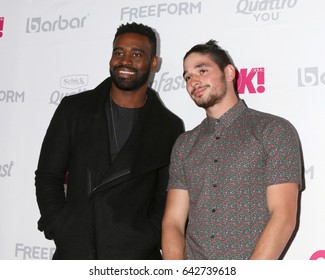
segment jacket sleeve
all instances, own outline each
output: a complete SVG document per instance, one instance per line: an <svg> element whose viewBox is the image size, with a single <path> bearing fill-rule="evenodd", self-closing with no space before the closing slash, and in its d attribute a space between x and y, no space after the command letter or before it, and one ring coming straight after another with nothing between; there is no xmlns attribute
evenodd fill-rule
<svg viewBox="0 0 325 280"><path fill-rule="evenodd" d="M36 197L41 216L40 220L38 222L38 229L44 232L46 238L51 239L53 238L52 233L53 225L58 215L65 205L65 198L64 185L68 169L70 154L70 144L65 108L65 98L64 98L55 112L45 135L41 149L38 165L35 174Z"/></svg>
<svg viewBox="0 0 325 280"><path fill-rule="evenodd" d="M150 219L155 231L155 234L159 243L161 249L161 228L162 218L164 213L167 193L167 189L169 177L169 165L159 168L158 175L156 189L154 201L153 206L151 213ZM173 123L172 128L173 134L173 138L170 149L171 150L176 140L180 134L184 132L184 126L183 122L178 118L177 121Z"/></svg>
<svg viewBox="0 0 325 280"><path fill-rule="evenodd" d="M164 213L166 198L166 192L168 180L168 166L165 166L158 171L158 174L156 190L151 212L150 219L150 221L153 227L155 236L159 243L160 249L161 247L160 241L161 239L161 226L162 218Z"/></svg>

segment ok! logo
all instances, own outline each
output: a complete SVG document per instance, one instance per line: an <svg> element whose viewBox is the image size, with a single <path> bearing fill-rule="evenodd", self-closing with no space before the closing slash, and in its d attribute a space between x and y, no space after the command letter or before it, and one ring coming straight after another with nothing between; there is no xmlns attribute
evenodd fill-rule
<svg viewBox="0 0 325 280"><path fill-rule="evenodd" d="M314 252L310 258L310 260L314 260L323 259L325 260L325 250L319 250L315 252L315 254Z"/></svg>
<svg viewBox="0 0 325 280"><path fill-rule="evenodd" d="M4 21L4 17L0 17L0 39L3 35Z"/></svg>
<svg viewBox="0 0 325 280"><path fill-rule="evenodd" d="M249 94L260 93L264 93L265 91L265 72L264 67L259 67L250 69L245 68L241 69L237 72L238 77L237 78L237 90L239 94L244 94L247 90Z"/></svg>

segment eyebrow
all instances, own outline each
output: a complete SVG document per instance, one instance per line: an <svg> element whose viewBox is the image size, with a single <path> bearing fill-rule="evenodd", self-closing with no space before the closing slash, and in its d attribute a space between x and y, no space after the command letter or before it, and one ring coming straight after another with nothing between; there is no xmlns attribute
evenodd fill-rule
<svg viewBox="0 0 325 280"><path fill-rule="evenodd" d="M205 63L201 63L197 65L193 68L196 69L204 67L209 66L209 64ZM183 79L185 75L186 74L188 73L188 71L184 71L183 74Z"/></svg>
<svg viewBox="0 0 325 280"><path fill-rule="evenodd" d="M139 48L136 48L134 47L130 49L133 51L138 51L142 53L146 53L145 52L143 49ZM115 47L114 46L113 51L120 50L124 50L124 48L122 47Z"/></svg>

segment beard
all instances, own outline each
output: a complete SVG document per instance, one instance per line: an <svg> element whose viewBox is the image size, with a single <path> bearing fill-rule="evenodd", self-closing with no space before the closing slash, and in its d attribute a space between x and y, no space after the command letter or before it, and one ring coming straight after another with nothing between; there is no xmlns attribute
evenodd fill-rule
<svg viewBox="0 0 325 280"><path fill-rule="evenodd" d="M150 73L150 68L146 71L138 71L135 69L131 69L129 70L135 71L135 77L129 78L122 78L118 76L117 70L120 68L126 68L123 66L117 66L112 69L110 69L110 75L115 86L121 90L132 91L130 90L135 90L139 88L144 85L148 81Z"/></svg>
<svg viewBox="0 0 325 280"><path fill-rule="evenodd" d="M226 95L227 89L227 85L225 79L225 75L223 74L220 78L219 82L221 86L210 88L211 92L208 96L199 98L192 97L197 106L202 108L207 109L214 106L215 104L219 104L223 100Z"/></svg>

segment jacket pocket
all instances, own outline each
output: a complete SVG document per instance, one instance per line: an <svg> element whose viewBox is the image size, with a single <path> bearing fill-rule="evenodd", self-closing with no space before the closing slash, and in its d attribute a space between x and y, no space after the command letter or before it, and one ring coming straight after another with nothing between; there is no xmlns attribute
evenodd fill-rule
<svg viewBox="0 0 325 280"><path fill-rule="evenodd" d="M68 208L67 202L64 207L57 217L53 223L53 224L51 232L53 240L56 241L61 234L60 234L65 225L66 221L66 215L68 212Z"/></svg>

